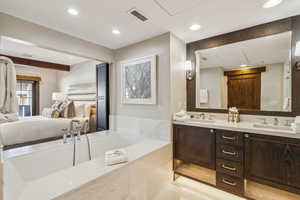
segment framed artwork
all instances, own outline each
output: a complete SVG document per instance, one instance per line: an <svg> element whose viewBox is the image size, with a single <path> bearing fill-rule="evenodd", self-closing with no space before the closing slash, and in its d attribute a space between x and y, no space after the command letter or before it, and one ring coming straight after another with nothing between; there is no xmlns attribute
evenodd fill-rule
<svg viewBox="0 0 300 200"><path fill-rule="evenodd" d="M126 61L121 62L121 92L122 104L156 104L156 55L153 55L132 60Z"/></svg>

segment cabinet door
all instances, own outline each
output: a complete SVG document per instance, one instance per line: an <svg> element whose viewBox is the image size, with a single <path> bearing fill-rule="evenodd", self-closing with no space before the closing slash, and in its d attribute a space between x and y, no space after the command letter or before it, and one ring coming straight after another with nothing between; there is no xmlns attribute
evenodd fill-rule
<svg viewBox="0 0 300 200"><path fill-rule="evenodd" d="M287 167L287 177L288 185L290 185L298 188L299 190L300 188L300 144L298 145L286 145L285 151L284 154L285 155L284 162Z"/></svg>
<svg viewBox="0 0 300 200"><path fill-rule="evenodd" d="M215 135L214 131L210 129L194 127L186 126L174 126L174 157L183 161L196 164L205 167L212 169L215 169Z"/></svg>
<svg viewBox="0 0 300 200"><path fill-rule="evenodd" d="M296 143L292 140L279 137L275 137L261 136L250 135L250 137L246 139L245 154L246 166L246 178L251 180L283 189L290 191L292 190L288 187L291 187L300 189L300 145Z"/></svg>

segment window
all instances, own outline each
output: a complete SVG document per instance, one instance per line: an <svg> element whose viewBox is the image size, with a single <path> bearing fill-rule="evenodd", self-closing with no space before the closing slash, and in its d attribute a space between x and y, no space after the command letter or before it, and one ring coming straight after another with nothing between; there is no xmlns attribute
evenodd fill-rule
<svg viewBox="0 0 300 200"><path fill-rule="evenodd" d="M18 107L19 116L23 117L37 115L38 113L38 87L38 81L19 79L17 79L17 89L16 87L17 98L19 109Z"/></svg>

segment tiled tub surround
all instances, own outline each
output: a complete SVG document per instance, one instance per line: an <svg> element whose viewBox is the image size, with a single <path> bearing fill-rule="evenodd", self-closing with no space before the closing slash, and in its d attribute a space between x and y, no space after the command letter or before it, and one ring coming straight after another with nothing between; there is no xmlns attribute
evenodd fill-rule
<svg viewBox="0 0 300 200"><path fill-rule="evenodd" d="M160 188L158 185L163 183L162 178L169 175L170 169L165 167L171 161L171 146L170 142L161 140L147 138L124 132L105 131L105 132L90 134L92 161L89 161L85 137L81 137L81 141L77 141L77 150L76 166L72 168L72 155L73 147L71 143L63 145L61 140L8 151L5 152L4 173L4 200L31 200L70 199L74 200L79 199L99 200L104 199L141 199L150 200L157 193ZM104 151L123 147L127 152L129 159L128 163L111 166L104 166ZM150 185L154 186L149 189Z"/></svg>
<svg viewBox="0 0 300 200"><path fill-rule="evenodd" d="M171 124L172 124L171 120L162 120L146 118L139 118L130 116L116 115L110 115L110 129L116 131L128 132L139 137L145 137L149 138L162 140L167 141L171 141Z"/></svg>

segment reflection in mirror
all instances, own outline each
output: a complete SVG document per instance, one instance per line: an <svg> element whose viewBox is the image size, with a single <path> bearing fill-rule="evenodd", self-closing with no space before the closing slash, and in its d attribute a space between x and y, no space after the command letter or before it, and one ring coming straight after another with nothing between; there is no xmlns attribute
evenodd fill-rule
<svg viewBox="0 0 300 200"><path fill-rule="evenodd" d="M96 124L97 114L96 105L97 84L96 73L97 67L102 62L92 59L58 51L40 47L28 42L12 38L0 36L0 59L1 81L4 78L10 81L8 85L2 84L0 90L8 89L14 95L9 99L2 99L0 95L0 129L1 143L5 149L9 149L32 144L54 140L61 139L65 136L70 135L72 132L78 136L79 132L84 133L96 131ZM78 122L77 126L72 126L72 122ZM7 74L3 73L3 70L8 70ZM15 83L16 87L12 87Z"/></svg>
<svg viewBox="0 0 300 200"><path fill-rule="evenodd" d="M283 33L240 42L217 47L208 49L199 50L195 52L196 60L196 106L199 108L224 109L231 107L236 107L240 109L250 110L273 111L291 111L291 31Z"/></svg>

